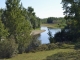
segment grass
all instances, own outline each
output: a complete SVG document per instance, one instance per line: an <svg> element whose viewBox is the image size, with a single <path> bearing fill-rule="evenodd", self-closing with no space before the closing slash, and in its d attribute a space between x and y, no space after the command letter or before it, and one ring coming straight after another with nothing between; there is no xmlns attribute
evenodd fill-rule
<svg viewBox="0 0 80 60"><path fill-rule="evenodd" d="M71 52L60 52L56 54L54 54L50 56L49 56L44 60L80 60L80 51L73 51Z"/></svg>
<svg viewBox="0 0 80 60"><path fill-rule="evenodd" d="M71 52L76 50L73 49L54 49L56 50L44 51L33 53L27 53L19 54L16 56L12 58L6 60L41 60L45 59L49 56L53 55L60 52Z"/></svg>
<svg viewBox="0 0 80 60"><path fill-rule="evenodd" d="M41 24L41 26L44 26L52 28L65 28L63 27L67 25L63 24Z"/></svg>

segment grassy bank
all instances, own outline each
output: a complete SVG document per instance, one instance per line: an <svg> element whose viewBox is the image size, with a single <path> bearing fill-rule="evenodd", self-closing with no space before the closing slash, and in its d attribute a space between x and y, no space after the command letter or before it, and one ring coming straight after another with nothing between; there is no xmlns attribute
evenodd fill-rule
<svg viewBox="0 0 80 60"><path fill-rule="evenodd" d="M59 24L41 24L41 26L44 26L52 28L63 28L67 25L65 24L61 24L63 25Z"/></svg>
<svg viewBox="0 0 80 60"><path fill-rule="evenodd" d="M47 57L60 52L71 52L76 50L73 49L54 49L56 50L44 51L33 53L29 53L19 54L16 56L12 58L6 60L42 60L47 58Z"/></svg>
<svg viewBox="0 0 80 60"><path fill-rule="evenodd" d="M45 60L80 60L80 51L74 51L70 52L60 52L47 57Z"/></svg>

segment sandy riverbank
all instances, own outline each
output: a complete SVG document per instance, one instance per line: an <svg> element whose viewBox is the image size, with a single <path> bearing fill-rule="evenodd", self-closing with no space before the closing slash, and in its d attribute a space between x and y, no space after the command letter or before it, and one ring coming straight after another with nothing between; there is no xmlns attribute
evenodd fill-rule
<svg viewBox="0 0 80 60"><path fill-rule="evenodd" d="M41 33L47 30L33 30L30 35L36 35Z"/></svg>

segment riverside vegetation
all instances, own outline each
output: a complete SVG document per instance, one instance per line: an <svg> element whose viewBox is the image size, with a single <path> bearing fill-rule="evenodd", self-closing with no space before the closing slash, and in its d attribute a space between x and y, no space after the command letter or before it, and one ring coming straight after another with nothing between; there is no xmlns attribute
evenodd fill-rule
<svg viewBox="0 0 80 60"><path fill-rule="evenodd" d="M34 29L41 27L40 26L40 19L37 17L36 16L33 8L32 7L28 7L27 9L22 6L24 5L20 4L20 0L6 0L5 5L6 3L6 8L4 9L0 9L0 58L9 58L16 55L18 53L24 53L28 46L31 42L32 40L32 36L30 36L30 34L33 28Z"/></svg>
<svg viewBox="0 0 80 60"><path fill-rule="evenodd" d="M6 8L4 9L0 9L0 59L13 60L23 60L21 59L26 60L67 60L65 59L70 60L80 60L79 55L80 57L80 12L79 14L80 10L80 2L75 2L72 0L62 0L62 3L64 11L65 17L63 18L54 18L54 19L53 21L53 17L50 17L45 20L39 19L41 18L36 17L34 10L32 7L24 8L22 4L20 4L20 0L6 0ZM48 44L41 44L41 41L36 38L39 35L30 35L31 31L34 29L35 29L39 28L41 24L40 25L40 20L42 24L44 22L46 21L48 24L58 24L58 27L62 26L65 27L61 29L61 32L56 33L54 36L54 38L50 31L48 32L49 38L50 43ZM62 25L61 23L62 21ZM59 20L56 20L57 19Z"/></svg>

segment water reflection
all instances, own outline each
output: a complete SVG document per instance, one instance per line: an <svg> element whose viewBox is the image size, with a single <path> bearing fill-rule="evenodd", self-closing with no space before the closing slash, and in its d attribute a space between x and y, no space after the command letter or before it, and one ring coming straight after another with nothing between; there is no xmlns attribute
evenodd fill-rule
<svg viewBox="0 0 80 60"><path fill-rule="evenodd" d="M41 26L41 30L47 30L45 32L41 33L38 39L41 40L42 44L46 44L49 43L48 37L49 39L48 32L48 28L50 30L54 38L54 34L62 30L59 28L54 29L54 28L42 27Z"/></svg>

